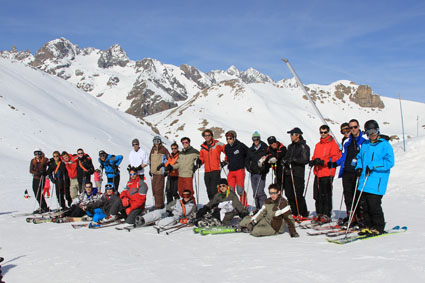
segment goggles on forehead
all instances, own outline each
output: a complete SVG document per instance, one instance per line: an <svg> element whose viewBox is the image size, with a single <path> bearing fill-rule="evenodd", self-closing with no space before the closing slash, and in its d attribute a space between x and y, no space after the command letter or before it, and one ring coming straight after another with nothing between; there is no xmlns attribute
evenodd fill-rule
<svg viewBox="0 0 425 283"><path fill-rule="evenodd" d="M113 189L113 185L109 184L106 184L105 187L107 189Z"/></svg>

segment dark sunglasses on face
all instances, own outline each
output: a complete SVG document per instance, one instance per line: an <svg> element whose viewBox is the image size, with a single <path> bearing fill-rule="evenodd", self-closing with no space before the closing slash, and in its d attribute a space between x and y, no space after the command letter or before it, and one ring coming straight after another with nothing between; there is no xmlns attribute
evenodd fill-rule
<svg viewBox="0 0 425 283"><path fill-rule="evenodd" d="M135 144L137 143L131 145L135 146L139 146L139 144Z"/></svg>
<svg viewBox="0 0 425 283"><path fill-rule="evenodd" d="M351 126L348 128L353 129L357 129L359 127L357 126Z"/></svg>
<svg viewBox="0 0 425 283"><path fill-rule="evenodd" d="M270 195L277 195L279 193L277 192L269 192Z"/></svg>
<svg viewBox="0 0 425 283"><path fill-rule="evenodd" d="M54 158L58 158L60 156L58 155L53 155Z"/></svg>
<svg viewBox="0 0 425 283"><path fill-rule="evenodd" d="M320 131L320 134L327 134L329 132L327 131Z"/></svg>
<svg viewBox="0 0 425 283"><path fill-rule="evenodd" d="M228 186L224 184L222 184L217 186L222 187L224 188Z"/></svg>
<svg viewBox="0 0 425 283"><path fill-rule="evenodd" d="M38 151L34 152L34 155L42 155L42 152L41 151Z"/></svg>
<svg viewBox="0 0 425 283"><path fill-rule="evenodd" d="M233 140L233 138L231 137L227 137L226 140Z"/></svg>
<svg viewBox="0 0 425 283"><path fill-rule="evenodd" d="M172 148L172 150L177 150L179 148Z"/></svg>
<svg viewBox="0 0 425 283"><path fill-rule="evenodd" d="M130 176L135 176L137 174L135 173L130 173Z"/></svg>
<svg viewBox="0 0 425 283"><path fill-rule="evenodd" d="M289 135L294 136L298 135L296 134L298 133L292 133Z"/></svg>
<svg viewBox="0 0 425 283"><path fill-rule="evenodd" d="M343 134L348 133L351 131L347 128L345 128L341 130L342 135Z"/></svg>
<svg viewBox="0 0 425 283"><path fill-rule="evenodd" d="M202 137L211 137L211 135L210 134L206 134Z"/></svg>
<svg viewBox="0 0 425 283"><path fill-rule="evenodd" d="M258 138L252 138L252 141L260 141L260 139Z"/></svg>
<svg viewBox="0 0 425 283"><path fill-rule="evenodd" d="M78 155L83 155L85 153L81 152L78 152Z"/></svg>

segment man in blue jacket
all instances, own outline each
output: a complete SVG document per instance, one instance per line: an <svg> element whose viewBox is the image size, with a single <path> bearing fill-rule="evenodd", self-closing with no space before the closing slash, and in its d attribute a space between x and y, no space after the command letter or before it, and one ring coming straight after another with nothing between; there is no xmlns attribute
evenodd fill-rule
<svg viewBox="0 0 425 283"><path fill-rule="evenodd" d="M351 119L348 124L350 132L349 139L342 143L343 144L342 157L334 163L329 163L327 167L336 166L340 166L339 174L338 178L342 177L343 189L344 200L346 207L347 217L342 220L342 224L346 226L350 215L352 214L356 215L356 213L352 212L353 207L352 205L357 182L357 177L355 169L357 162L356 156L360 151L362 145L365 140L360 129L359 122L355 119ZM351 224L357 222L355 217L354 217Z"/></svg>
<svg viewBox="0 0 425 283"><path fill-rule="evenodd" d="M109 183L113 183L114 185L114 192L118 192L119 185L120 181L120 175L119 166L123 160L123 156L121 155L112 155L107 153L103 150L102 149L99 153L99 159L100 167L105 170L105 171L107 178L107 182Z"/></svg>
<svg viewBox="0 0 425 283"><path fill-rule="evenodd" d="M381 203L382 198L386 191L391 168L394 166L394 154L393 149L388 141L388 137L380 135L379 126L375 120L370 120L365 123L364 129L369 139L364 142L357 157L356 173L359 177L359 185L357 189L361 195L361 204L365 226L370 229L367 229L362 232L373 235L378 235L384 233L385 223L384 215L382 210Z"/></svg>

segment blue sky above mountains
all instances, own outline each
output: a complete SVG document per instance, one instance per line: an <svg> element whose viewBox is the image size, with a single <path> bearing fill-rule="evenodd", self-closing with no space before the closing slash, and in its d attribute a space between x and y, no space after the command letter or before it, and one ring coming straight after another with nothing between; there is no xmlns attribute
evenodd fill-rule
<svg viewBox="0 0 425 283"><path fill-rule="evenodd" d="M9 49L15 44L19 50L29 49L33 54L46 42L62 36L81 47L93 47L105 49L115 43L120 44L132 60L150 57L173 65L190 64L205 72L215 69L227 69L231 64L242 70L252 67L270 76L275 80L293 76L279 58L288 58L304 83L327 84L340 79L352 80L357 83L371 85L375 92L395 98L400 92L403 99L425 102L424 80L425 76L425 1L226 1L69 1L48 1L3 2L0 11L0 50Z"/></svg>

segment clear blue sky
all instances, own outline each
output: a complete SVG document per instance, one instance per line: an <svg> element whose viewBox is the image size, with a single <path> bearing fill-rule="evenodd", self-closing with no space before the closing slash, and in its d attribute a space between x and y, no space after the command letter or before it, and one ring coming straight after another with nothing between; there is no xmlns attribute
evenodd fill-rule
<svg viewBox="0 0 425 283"><path fill-rule="evenodd" d="M270 76L275 80L292 77L285 64L279 60L283 57L288 58L304 83L328 84L339 79L351 80L359 84L368 84L379 94L397 98L399 91L404 99L425 102L425 1L346 1L342 0L328 1L247 1L159 1L37 1L2 1L0 12L0 50L9 49L15 44L19 50L29 49L33 54L46 42L62 36L81 47L93 47L105 49L115 43L119 43L133 60L150 57L173 65L190 64L205 72L215 69L227 69L231 64L242 70L252 67Z"/></svg>

